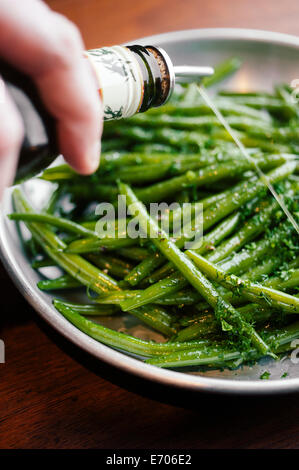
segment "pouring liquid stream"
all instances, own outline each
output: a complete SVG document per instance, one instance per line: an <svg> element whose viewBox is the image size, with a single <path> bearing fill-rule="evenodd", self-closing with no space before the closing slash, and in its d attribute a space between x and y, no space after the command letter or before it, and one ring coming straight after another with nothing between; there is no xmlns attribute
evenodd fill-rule
<svg viewBox="0 0 299 470"><path fill-rule="evenodd" d="M245 159L251 163L255 169L257 173L260 178L268 188L276 200L294 228L299 235L299 226L290 212L282 199L278 194L273 186L267 177L260 168L256 162L251 156L239 138L225 118L221 112L214 103L203 85L198 85L198 91L203 99L206 103L212 110L221 123L230 135L238 147Z"/></svg>

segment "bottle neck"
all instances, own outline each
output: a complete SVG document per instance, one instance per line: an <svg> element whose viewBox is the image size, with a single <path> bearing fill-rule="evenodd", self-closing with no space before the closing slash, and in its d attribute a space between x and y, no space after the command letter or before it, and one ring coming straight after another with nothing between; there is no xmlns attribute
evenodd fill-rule
<svg viewBox="0 0 299 470"><path fill-rule="evenodd" d="M161 52L157 49L151 46L144 47L137 45L131 46L114 46L91 50L87 52L87 56L93 64L99 83L99 92L103 102L105 120L117 119L129 117L139 112L143 112L151 107L155 107L164 104L172 91L169 70L169 68Z"/></svg>
<svg viewBox="0 0 299 470"><path fill-rule="evenodd" d="M142 103L139 112L143 112L152 107L159 107L167 101L170 93L170 76L168 68L162 55L158 49L151 46L146 46L132 45L134 46L126 46L136 57L139 63L143 79L143 83L144 91Z"/></svg>

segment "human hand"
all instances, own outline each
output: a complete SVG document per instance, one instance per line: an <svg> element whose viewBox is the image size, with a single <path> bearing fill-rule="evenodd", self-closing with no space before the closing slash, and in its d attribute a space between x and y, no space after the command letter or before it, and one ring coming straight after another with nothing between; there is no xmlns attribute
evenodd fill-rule
<svg viewBox="0 0 299 470"><path fill-rule="evenodd" d="M102 131L102 111L95 76L88 61L83 55L84 46L78 29L63 16L50 10L41 0L0 0L0 56L30 76L34 81L47 108L57 121L57 133L59 148L68 163L79 173L89 174L95 171L99 164L100 150L100 139ZM0 100L0 198L5 187L12 183L24 132L21 117L7 90L4 90L4 99Z"/></svg>

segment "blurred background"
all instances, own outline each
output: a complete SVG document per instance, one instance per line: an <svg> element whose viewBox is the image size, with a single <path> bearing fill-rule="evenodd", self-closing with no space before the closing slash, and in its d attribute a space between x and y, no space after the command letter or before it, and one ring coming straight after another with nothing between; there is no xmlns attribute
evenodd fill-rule
<svg viewBox="0 0 299 470"><path fill-rule="evenodd" d="M55 10L65 15L79 26L87 48L109 45L130 41L140 37L170 31L195 28L230 27L264 29L298 35L299 13L299 0L293 0L224 0L145 0L141 1L129 0L47 0L46 3Z"/></svg>

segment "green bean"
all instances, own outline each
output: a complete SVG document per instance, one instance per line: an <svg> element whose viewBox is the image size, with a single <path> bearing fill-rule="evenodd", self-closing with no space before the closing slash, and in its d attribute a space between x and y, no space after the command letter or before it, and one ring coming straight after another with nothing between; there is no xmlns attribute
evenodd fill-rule
<svg viewBox="0 0 299 470"><path fill-rule="evenodd" d="M196 291L184 290L179 292L176 292L168 296L164 296L155 300L155 303L163 305L192 305L197 303L196 308L197 307L199 311L208 308L208 304L198 303L201 299L201 297ZM299 279L298 278L298 258L294 263L290 263L286 275L284 271L283 277L279 276L273 276L266 280L263 280L262 284L269 287L276 288L283 291L297 287ZM258 280L258 276L262 276L258 270L253 269L250 277L247 272L241 277L254 281ZM234 304L236 300L230 291L226 293L225 298ZM134 291L132 290L127 298L139 295L142 291ZM281 255L277 258L281 264ZM276 266L278 266L277 262Z"/></svg>
<svg viewBox="0 0 299 470"><path fill-rule="evenodd" d="M245 105L239 105L227 98L215 98L214 102L218 109L226 116L245 116L257 119L271 124L272 119L270 115ZM213 111L202 99L195 103L185 104L183 103L179 106L172 104L166 104L163 108L163 114L171 115L186 116L212 115ZM161 114L161 110L158 108L152 108L147 114L147 116L155 116ZM198 93L197 88L196 91Z"/></svg>
<svg viewBox="0 0 299 470"><path fill-rule="evenodd" d="M60 217L56 217L50 214L22 213L12 213L7 216L12 220L24 221L31 222L36 222L41 223L48 224L79 235L87 237L100 238L96 232L90 230L85 227L70 220Z"/></svg>
<svg viewBox="0 0 299 470"><path fill-rule="evenodd" d="M290 151L294 152L293 151L293 147L290 146L285 144L280 144L272 140L266 139L265 139L263 135L261 138L254 136L243 133L243 134L239 136L240 139L243 144L246 148L254 147L255 148L257 147L266 152L281 153L286 153Z"/></svg>
<svg viewBox="0 0 299 470"><path fill-rule="evenodd" d="M143 189L137 189L136 193L139 199L146 203L163 200L179 190L189 186L194 186L199 187L222 179L227 177L231 177L241 175L247 170L252 169L252 164L243 158L236 166L235 162L226 162L222 164L214 165L209 166L197 171L189 171L183 175L175 177L159 183L154 184ZM285 161L285 157L281 155L269 155L257 160L261 169L268 169L281 164Z"/></svg>
<svg viewBox="0 0 299 470"><path fill-rule="evenodd" d="M45 267L49 267L55 265L55 264L52 259L48 257L44 257L41 259L36 259L31 263L31 267L34 269L40 269Z"/></svg>
<svg viewBox="0 0 299 470"><path fill-rule="evenodd" d="M288 90L282 85L275 87L276 95L283 101L283 105L282 107L283 109L288 111L288 118L293 117L298 117L298 109L295 104L292 96L292 92Z"/></svg>
<svg viewBox="0 0 299 470"><path fill-rule="evenodd" d="M80 304L68 302L65 301L63 302L64 306L68 307L75 311L75 312L84 316L108 316L117 314L119 311L115 306L105 305L105 306L97 304Z"/></svg>
<svg viewBox="0 0 299 470"><path fill-rule="evenodd" d="M248 133L249 137L251 136L259 138L265 138L274 140L275 142L288 143L288 144L293 141L293 143L299 143L298 135L294 129L290 128L281 127L279 128L277 127L269 129L265 129L264 132L256 126L255 128L248 129Z"/></svg>
<svg viewBox="0 0 299 470"><path fill-rule="evenodd" d="M250 282L249 280L245 280L232 274L228 274L220 268L215 265L192 250L188 250L186 253L190 258L208 277L210 279L232 290L237 297L240 293L246 298L251 301L282 310L288 313L299 313L299 300L295 297L280 291L274 289Z"/></svg>
<svg viewBox="0 0 299 470"><path fill-rule="evenodd" d="M95 232L97 223L97 220L88 220L86 221L81 221L77 222L85 228L92 231L93 232Z"/></svg>
<svg viewBox="0 0 299 470"><path fill-rule="evenodd" d="M183 305L192 305L202 298L198 293L190 290L186 290L174 293L169 295L170 296L165 295L161 298L154 299L154 303L158 305L174 305L178 306ZM124 300L129 299L136 299L144 291L138 290L123 290L120 292L114 292L99 296L96 300L97 303L105 305L120 305ZM148 305L148 303L145 304Z"/></svg>
<svg viewBox="0 0 299 470"><path fill-rule="evenodd" d="M245 221L243 225L236 234L231 236L228 240L226 240L214 251L207 254L207 259L214 262L218 262L227 257L232 251L242 247L246 243L253 238L257 236L266 229L271 217L278 206L274 200L267 208L267 203L263 202L254 208L260 212L252 217L249 221ZM239 268L239 272L243 269L248 268L249 258L251 263L252 254L244 251L240 255L235 257L232 262ZM148 282L151 283L158 282L159 280L173 272L173 268L171 264L168 264L148 278ZM267 250L268 252L269 243L271 243L264 240L258 245L258 249L256 252L256 259L260 259ZM195 250L198 254L203 254L203 250ZM229 265L224 269L229 270L231 261L228 261ZM205 224L205 213L203 216L203 221ZM272 244L275 242L272 238Z"/></svg>
<svg viewBox="0 0 299 470"><path fill-rule="evenodd" d="M174 236L176 236L175 234L180 231L181 227L184 222L184 212L185 204L188 203L188 211L189 209L188 215L192 218L203 210L203 206L200 200L197 202L190 203L190 196L188 192L181 192L182 199L179 203L180 205L172 210L166 210L166 212L161 214L160 220L163 222L165 220L173 230Z"/></svg>
<svg viewBox="0 0 299 470"><path fill-rule="evenodd" d="M224 260L220 263L221 269L227 273L242 273L250 266L251 266L254 259L259 259L268 252L280 246L280 241L282 237L286 237L293 232L292 227L288 226L287 227L281 226L276 229L267 239L263 239L256 243L254 249L245 249L239 253L236 253L234 257L228 261ZM188 283L183 275L179 272L175 272L169 276L150 286L146 289L137 293L134 298L130 298L122 303L122 308L135 308L148 303L157 303L158 299L162 299L166 296L174 294L187 286ZM200 304L201 309L207 308L207 303ZM227 296L225 297L228 301L232 301L232 296Z"/></svg>
<svg viewBox="0 0 299 470"><path fill-rule="evenodd" d="M217 246L220 241L231 233L237 225L240 218L240 214L236 213L226 219L221 223L213 230L208 234L202 238L201 246L199 249L201 253L203 253ZM161 265L165 261L165 257L160 253L156 253L143 261L131 271L129 275L127 275L126 280L133 286L138 285L140 281L146 277L151 271ZM186 240L182 239L175 244L180 248L182 248Z"/></svg>
<svg viewBox="0 0 299 470"><path fill-rule="evenodd" d="M27 240L23 240L23 244L26 252L29 256L34 258L38 257L41 253L40 249L38 245L33 237L31 237Z"/></svg>
<svg viewBox="0 0 299 470"><path fill-rule="evenodd" d="M145 248L137 247L139 246L136 246L132 247L122 248L116 251L119 255L131 260L140 262L148 257L148 252Z"/></svg>
<svg viewBox="0 0 299 470"><path fill-rule="evenodd" d="M281 116L283 112L284 117L290 118L297 115L294 108L290 107L290 105L280 98L276 98L272 96L244 96L241 95L237 96L230 96L234 104L253 108L258 109L266 109L270 112L280 113L278 114Z"/></svg>
<svg viewBox="0 0 299 470"><path fill-rule="evenodd" d="M105 134L105 130L104 132L101 144L101 150L104 152L117 151L121 151L129 145L130 145L130 139L129 139L125 137L124 138L120 137L118 139L108 140L107 141Z"/></svg>
<svg viewBox="0 0 299 470"><path fill-rule="evenodd" d="M212 153L204 151L199 154L197 153L190 153L186 154L172 150L171 152L151 152L150 154L142 152L133 152L121 154L119 153L113 153L102 156L101 165L97 171L97 175L110 173L112 171L120 170L124 168L133 170L138 167L140 169L141 165L153 165L167 163L174 163L181 164L195 161L199 161L204 166L205 164L214 163L218 157ZM221 155L221 159L226 159L227 160L231 158L229 154Z"/></svg>
<svg viewBox="0 0 299 470"><path fill-rule="evenodd" d="M185 289L170 295L169 296L165 295L161 298L156 299L154 304L166 306L168 305L171 306L177 306L179 310L183 307L195 304L202 299L201 295L196 291L189 289ZM135 291L137 295L140 291Z"/></svg>
<svg viewBox="0 0 299 470"><path fill-rule="evenodd" d="M281 276L274 276L262 281L261 284L267 287L279 288L279 290L284 291L297 287L298 283L298 274L295 269L293 273L291 269L286 281ZM239 306L247 301L247 298L240 292L237 296L231 291L225 291L223 294L224 298L230 302L235 306ZM200 302L196 304L196 309L200 312L205 310L208 308L208 304L205 302ZM243 280L248 280L247 273L242 276ZM255 276L250 276L250 280L256 281ZM222 291L221 287L220 289L221 293Z"/></svg>
<svg viewBox="0 0 299 470"><path fill-rule="evenodd" d="M78 314L77 312L57 299L54 299L53 303L55 307L63 316L84 333L96 340L108 345L131 353L138 354L149 357L162 354L169 354L173 352L196 347L203 347L209 343L207 340L181 343L157 343L140 339L130 335L115 331L91 321Z"/></svg>
<svg viewBox="0 0 299 470"><path fill-rule="evenodd" d="M219 90L217 94L218 96L231 97L256 97L269 98L274 97L272 93L256 91L236 91L228 89L222 89L224 90Z"/></svg>
<svg viewBox="0 0 299 470"><path fill-rule="evenodd" d="M222 179L227 177L238 176L251 167L251 164L244 160L237 165L228 161L222 164L209 166L197 171L188 171L183 175L174 177L165 181L148 186L147 188L137 189L136 193L143 202L149 202L160 201L176 193L180 190L192 186L199 187ZM112 201L117 197L117 190L112 186L102 184L87 186L77 183L71 186L69 190L77 197L88 199L104 199ZM272 155L264 157L260 162L260 167L264 169L275 166L285 161L285 157Z"/></svg>
<svg viewBox="0 0 299 470"><path fill-rule="evenodd" d="M224 260L219 263L219 267L227 273L241 275L242 279L256 281L265 274L269 274L273 268L281 265L282 258L286 252L289 257L289 251L288 246L283 247L282 240L287 239L293 234L293 228L289 225L285 226L282 224L275 228L270 235L237 253L230 260ZM242 293L237 297L230 292L224 294L226 299L236 305L238 305L246 300ZM276 284L273 283L272 287L279 287L281 290L288 289L294 281L290 279L289 283L285 285L283 279L276 280ZM257 262L265 256L271 256L270 260L263 263L251 269L252 264ZM290 270L297 268L298 260L295 260L288 265ZM207 307L207 303L199 303L196 308L201 311Z"/></svg>
<svg viewBox="0 0 299 470"><path fill-rule="evenodd" d="M239 275L245 273L252 265L253 259L256 263L263 257L272 254L277 250L282 250L282 240L286 239L294 233L292 227L288 224L281 224L273 229L268 236L256 242L253 242L242 250L227 260L223 260L220 268L229 273Z"/></svg>
<svg viewBox="0 0 299 470"><path fill-rule="evenodd" d="M164 144L173 146L177 150L189 153L191 147L193 151L198 151L205 148L205 143L211 138L207 133L191 131L186 131L175 129L170 129L164 127L160 129L156 128L152 128L146 129L136 125L127 126L123 125L117 129L117 134L127 136L135 142L150 143L154 141Z"/></svg>
<svg viewBox="0 0 299 470"><path fill-rule="evenodd" d="M276 254L275 251L271 253L271 257L267 257L263 262L257 262L257 264L253 264L253 266L249 266L247 270L241 275L242 278L258 282L262 281L264 278L270 274L277 268L281 265L282 258L280 253ZM260 255L258 258L261 259Z"/></svg>
<svg viewBox="0 0 299 470"><path fill-rule="evenodd" d="M208 130L211 126L216 127L221 127L222 125L216 116L211 115L196 117L188 117L164 115L152 116L149 114L139 114L131 118L131 122L136 125L148 127L169 127L181 130L197 130L203 128ZM229 125L233 128L250 132L258 131L262 134L263 130L270 133L273 129L270 124L264 121L259 121L255 118L244 116L228 116L226 119Z"/></svg>
<svg viewBox="0 0 299 470"><path fill-rule="evenodd" d="M154 155L149 155L145 153L130 153L110 152L110 153L101 153L101 164L97 174L108 173L106 172L112 169L118 169L124 166L140 165L144 163L152 164L165 162L166 158L170 164L176 157L180 163L180 161L184 161L184 157L172 154L158 153ZM75 179L83 178L81 177L70 167L66 164L56 166L45 169L41 176L42 179L49 181L56 181Z"/></svg>
<svg viewBox="0 0 299 470"><path fill-rule="evenodd" d="M241 277L253 281L261 281L266 282L268 275L273 273L276 270L283 271L278 275L276 276L277 280L276 286L279 286L281 280L289 279L289 275L295 271L299 266L299 257L297 257L291 261L285 261L282 265L282 254L287 254L287 258L291 257L290 256L290 251L289 253L286 246L283 250L275 250L271 257L271 258L266 259L263 263L259 263L255 266L248 269ZM287 284L283 289L288 289ZM275 240L273 245L276 245ZM271 279L275 279L272 276ZM274 285L271 287L275 287Z"/></svg>
<svg viewBox="0 0 299 470"><path fill-rule="evenodd" d="M128 124L126 125L127 124L119 126L114 130L113 134L118 136L118 138L123 136L129 139L133 142L150 143L157 141L157 139L155 139L154 133L152 129L146 130L138 126L133 126ZM166 141L161 140L164 142L169 143Z"/></svg>
<svg viewBox="0 0 299 470"><path fill-rule="evenodd" d="M107 251L115 250L119 248L126 247L134 246L137 242L132 239L128 238L127 227L130 219L121 219L122 223L119 223L119 220L115 220L109 230L103 231L101 226L97 226L100 219L96 221L94 226L94 230L97 234L99 238L98 239L92 238L84 238L77 240L71 241L67 247L66 251L72 253L83 253Z"/></svg>
<svg viewBox="0 0 299 470"><path fill-rule="evenodd" d="M99 294L108 290L118 290L119 288L116 282L101 271L96 268L85 260L76 255L67 255L63 253L57 252L47 245L49 243L56 248L63 249L64 245L62 241L42 225L37 223L28 224L33 235L43 247L47 254L70 274L81 284L85 285ZM170 326L167 330L166 318L168 314L163 315L161 308L149 306L146 313L139 309L131 313L140 319L142 317L146 323L164 333L173 334L174 330ZM15 201L19 211L23 209L32 210L25 200L22 196L20 191L17 188L14 193ZM71 287L75 287L70 278L63 283L61 279L51 283L51 288L62 288ZM42 282L38 284L40 288L49 289L49 281L47 286Z"/></svg>
<svg viewBox="0 0 299 470"><path fill-rule="evenodd" d="M37 283L38 288L41 290L50 291L48 290L70 289L77 288L82 286L81 282L69 275L67 274L54 279L46 279L42 280Z"/></svg>
<svg viewBox="0 0 299 470"><path fill-rule="evenodd" d="M101 226L99 228L97 225L99 220L99 216L95 213L94 217L96 218L93 220L85 220L78 222L81 225L86 228L96 233L99 237L103 238L108 235L106 235ZM115 220L112 224L111 231L112 233L112 226L115 231L113 234L112 238L117 237L116 235L121 236L119 235L123 236L127 233L126 232L125 228L129 222L130 218L129 220L127 217L119 217L121 218ZM109 236L111 236L110 231L109 232Z"/></svg>
<svg viewBox="0 0 299 470"><path fill-rule="evenodd" d="M232 361L240 360L240 363L259 359L260 355L256 350L250 349L245 352L232 349L221 345L219 347L217 344L212 347L190 350L186 349L185 351L178 352L164 356L153 358L146 361L148 363L160 367L182 367L194 365L199 366L207 365L210 366L226 366ZM273 343L273 350L277 353L291 349L291 342L299 337L299 322L297 322L281 330L275 331L274 335L269 334L265 337L271 345L271 339ZM176 343L167 343L171 345Z"/></svg>
<svg viewBox="0 0 299 470"><path fill-rule="evenodd" d="M181 329L171 340L181 342L188 341L213 334L219 332L219 326L215 320L215 316L211 313L208 312L194 318L191 324L185 328ZM273 312L268 308L263 307L258 304L250 304L238 308L238 311L241 315L247 322L262 323L266 321L273 316Z"/></svg>
<svg viewBox="0 0 299 470"><path fill-rule="evenodd" d="M167 336L171 336L177 332L173 325L173 320L172 316L167 313L161 306L153 305L148 305L139 308L131 310L130 313L131 314L152 328L158 331Z"/></svg>
<svg viewBox="0 0 299 470"><path fill-rule="evenodd" d="M41 175L40 178L47 181L58 182L71 179L77 176L77 174L69 165L65 164L55 166L45 169Z"/></svg>
<svg viewBox="0 0 299 470"><path fill-rule="evenodd" d="M235 191L239 190L239 186L241 183L232 188L231 185L227 188L227 180L223 180L226 181L226 185L225 189L220 187L220 182L221 181L217 182L217 187L216 191L218 192L208 195L203 195L205 196L198 201L202 204L204 210L205 210L209 207L215 204L219 201L228 197L232 192L234 189ZM174 212L174 221L175 219L176 214ZM211 183L208 188L211 189ZM220 190L221 192L218 191Z"/></svg>
<svg viewBox="0 0 299 470"><path fill-rule="evenodd" d="M292 268L290 263L289 268L287 273L284 272L282 276L273 276L265 280L264 279L263 285L274 289L280 288L282 290L286 290L298 287L299 283L299 270L297 269ZM298 267L298 262L299 260L297 257L296 263L293 264Z"/></svg>
<svg viewBox="0 0 299 470"><path fill-rule="evenodd" d="M195 181L197 176L195 172L189 171L184 174L180 176L174 177L165 181L137 190L138 196L144 203L150 202L161 201L170 196L183 189L192 185Z"/></svg>
<svg viewBox="0 0 299 470"><path fill-rule="evenodd" d="M178 162L182 162L189 159L195 158L195 155L187 155L181 155L177 153L169 152L156 152L149 154L143 151L142 152L138 151L139 152L121 153L117 153L115 152L108 154L101 155L101 165L98 170L96 174L104 174L108 173L112 170L120 170L125 167L126 168L134 168L134 166L139 166L139 170L141 165L147 165L163 163L170 163L177 159Z"/></svg>
<svg viewBox="0 0 299 470"><path fill-rule="evenodd" d="M235 145L231 137L226 130L219 128L215 131L214 129L208 134L207 132L199 131L190 131L164 128L158 129L159 128L146 129L136 126L127 126L123 125L116 131L120 134L128 135L133 139L142 142L150 142L154 141L169 144L181 150L185 150L191 148L193 152L202 150L208 144L210 145L212 138L212 144L221 146L223 149L227 146L231 147L233 145L235 150ZM290 146L276 143L260 138L249 136L244 132L235 130L235 132L246 147L260 148L268 152L279 153L293 151Z"/></svg>
<svg viewBox="0 0 299 470"><path fill-rule="evenodd" d="M133 167L125 167L116 171L111 172L107 175L103 175L101 179L102 183L114 183L118 178L128 183L137 183L138 185L160 180L176 174L181 174L187 171L199 168L203 166L199 160L195 161L191 161L177 164L174 162L170 162L166 161L155 164L141 165L143 166L137 165Z"/></svg>
<svg viewBox="0 0 299 470"><path fill-rule="evenodd" d="M206 230L223 218L249 201L266 189L263 181L255 178L251 180L242 182L233 188L230 195L226 198L219 201L214 205L208 208L204 213L204 231ZM293 173L296 167L295 162L290 161L271 171L267 175L268 181L273 184L283 180Z"/></svg>
<svg viewBox="0 0 299 470"><path fill-rule="evenodd" d="M153 163L145 165L140 165L124 167L120 169L112 171L107 174L104 174L101 178L101 184L112 183L119 179L125 182L141 185L142 184L160 180L175 175L182 174L190 170L196 170L210 164L214 164L216 159L214 158L210 158L200 159L198 155L197 158L192 157L187 159L181 160L165 161L158 163Z"/></svg>
<svg viewBox="0 0 299 470"><path fill-rule="evenodd" d="M264 354L272 354L268 346L259 336L251 325L245 322L236 310L227 302L221 298L211 283L197 270L192 262L177 248L175 244L168 239L166 234L159 227L155 220L150 217L142 203L139 202L132 190L126 185L122 183L117 183L121 194L125 195L127 199L127 203L137 215L140 226L145 233L151 233L153 243L157 246L168 259L173 262L180 271L193 286L209 303L215 310L215 315L221 323L224 330L232 330L239 335L248 337L256 348ZM127 306L126 302L130 301L130 299L121 303L121 306L125 311Z"/></svg>
<svg viewBox="0 0 299 470"><path fill-rule="evenodd" d="M191 146L193 151L202 150L210 140L210 135L201 131L192 131L180 130L171 128L161 128L159 129L155 128L146 130L136 126L134 132L136 135L139 131L138 130L142 129L144 133L148 132L148 139L150 139L165 143L170 144L177 148L181 149L188 148L188 146ZM221 141L222 149L225 148L225 144Z"/></svg>
<svg viewBox="0 0 299 470"><path fill-rule="evenodd" d="M106 271L111 275L116 277L122 279L129 273L132 268L131 264L120 259L115 257L103 255L103 254L98 255L98 254L91 253L86 255L87 259L93 264L99 268Z"/></svg>
<svg viewBox="0 0 299 470"><path fill-rule="evenodd" d="M267 217L265 213L265 220L257 218L253 219L251 223L245 222L235 235L232 235L229 239L224 241L215 251L215 247L218 243L213 243L213 237L215 229L217 235L217 226L211 233L211 239L209 242L209 234L205 236L201 248L194 250L201 254L207 253L207 258L214 261L218 261L226 257L235 249L240 247L253 237L256 233L256 236L267 227L263 225L262 222L266 222ZM158 270L146 279L147 283L150 284L155 283L174 272L174 268L171 263L167 263L162 268ZM208 253L208 250L204 250L204 244L211 245L212 242L212 252ZM223 233L223 237L221 237L221 231L219 241L229 235L229 231L227 234L224 229ZM225 219L224 222L219 224L219 229L221 230L223 224L225 228ZM238 219L240 218L240 213Z"/></svg>
<svg viewBox="0 0 299 470"><path fill-rule="evenodd" d="M211 196L205 196L204 198L200 198L198 202L189 203L191 204L191 214L192 218L196 213L196 209L201 208L204 210L216 202L225 197L228 193L228 191L224 191L224 192L216 194L214 194ZM176 209L169 214L169 221L172 226L174 226L179 223L180 223L183 217L183 207L182 205ZM183 201L183 203L186 202L190 202L188 201Z"/></svg>
<svg viewBox="0 0 299 470"><path fill-rule="evenodd" d="M228 240L226 240L217 248L217 252L213 252L207 255L207 259L212 262L218 262L229 255L234 251L240 249L245 244L265 231L274 213L278 208L278 203L274 201L270 204L267 202L262 203L257 209L258 213L248 220L246 220L236 234L231 236Z"/></svg>
<svg viewBox="0 0 299 470"><path fill-rule="evenodd" d="M175 306L186 305L192 305L202 298L196 291L186 290L167 296L167 295L157 299L154 303L158 305L166 306L169 305ZM123 290L120 292L114 292L99 296L96 300L97 303L105 305L120 305L124 300L129 299L133 299L138 296L143 292L140 290Z"/></svg>
<svg viewBox="0 0 299 470"><path fill-rule="evenodd" d="M165 258L159 253L155 253L140 264L136 267L126 276L125 280L134 286L153 269L161 264ZM194 234L201 230L202 225L201 210L200 205L198 208L199 210L197 214L195 210L195 217L189 222L182 226L182 231L180 226L178 231L173 233L173 238L177 240L175 242L176 246L181 247L190 239L194 238Z"/></svg>
<svg viewBox="0 0 299 470"><path fill-rule="evenodd" d="M202 83L205 87L209 87L214 85L222 81L232 74L236 72L241 67L242 63L240 59L236 57L232 57L222 62L214 67L214 73L213 75L209 77L205 77L202 81Z"/></svg>
<svg viewBox="0 0 299 470"><path fill-rule="evenodd" d="M42 211L44 213L53 215L58 204L65 190L65 188L63 184L56 186L49 199L43 208Z"/></svg>
<svg viewBox="0 0 299 470"><path fill-rule="evenodd" d="M203 152L199 155L197 154L184 154L171 151L167 153L163 152L151 152L150 154L142 152L134 152L122 154L118 154L116 159L114 152L108 161L107 157L104 166L102 164L96 174L106 174L113 170L120 170L124 168L133 170L138 167L141 169L141 165L153 165L166 163L173 164L175 163L180 164L191 162L198 161L203 165L208 164L215 161L217 157L207 152ZM229 159L229 155L226 155L226 159Z"/></svg>
<svg viewBox="0 0 299 470"><path fill-rule="evenodd" d="M81 257L73 254L67 254L62 252L66 247L63 241L52 232L43 224L34 222L30 223L27 222L26 224L35 239L50 258L52 258L55 263L62 267L65 271L84 285L90 288L99 294L111 290L118 290L119 288L115 280L96 268ZM13 193L14 204L17 208L18 212L33 213L32 209L20 190L21 189L16 188Z"/></svg>
<svg viewBox="0 0 299 470"><path fill-rule="evenodd" d="M136 239L124 238L111 238L107 237L100 239L88 238L72 241L65 249L66 253L78 254L96 252L115 250L121 249L121 248L134 246L136 243Z"/></svg>
<svg viewBox="0 0 299 470"><path fill-rule="evenodd" d="M238 365L244 361L257 360L259 357L253 349L249 350L245 353L241 351L231 349L214 345L216 346L200 350L187 350L184 354L183 352L171 354L147 360L146 363L162 368L164 367L171 368L173 367L200 366L228 367L231 362L238 360L240 361Z"/></svg>
<svg viewBox="0 0 299 470"><path fill-rule="evenodd" d="M148 143L144 144L138 143L133 146L133 151L138 153L139 152L147 154L158 153L171 154L169 153L177 154L177 149L175 149L171 146L166 144L158 143Z"/></svg>
<svg viewBox="0 0 299 470"><path fill-rule="evenodd" d="M123 290L115 292L113 292L98 296L96 299L94 299L96 303L108 305L120 305L121 302L126 299L134 297L138 291L132 290L127 290L123 289Z"/></svg>
<svg viewBox="0 0 299 470"><path fill-rule="evenodd" d="M173 324L173 317L161 306L151 304L137 309L134 309L129 313L153 329L161 333L166 336L171 336L176 333L176 329ZM120 302L133 294L134 296L134 291L119 291L109 294L100 296L96 299L94 299L97 305L103 309L106 305L110 308L119 308Z"/></svg>
<svg viewBox="0 0 299 470"><path fill-rule="evenodd" d="M197 339L201 337L209 337L210 335L214 335L219 332L219 324L215 321L215 317L213 313L206 313L203 314L195 320L188 326L182 329L175 335L171 339L171 341L183 342L192 340Z"/></svg>
<svg viewBox="0 0 299 470"><path fill-rule="evenodd" d="M68 187L68 192L76 198L80 198L80 201L85 200L93 200L114 201L117 197L117 189L115 186L106 184L107 185L101 184L87 184L81 181L76 182Z"/></svg>

